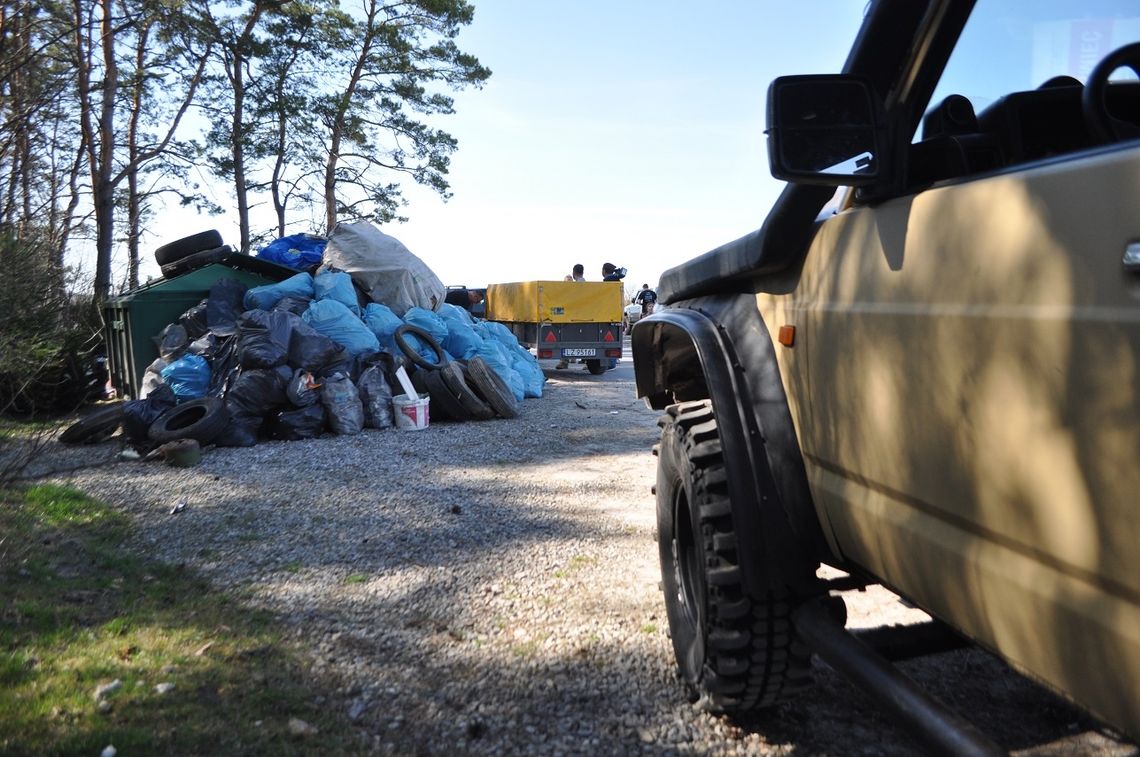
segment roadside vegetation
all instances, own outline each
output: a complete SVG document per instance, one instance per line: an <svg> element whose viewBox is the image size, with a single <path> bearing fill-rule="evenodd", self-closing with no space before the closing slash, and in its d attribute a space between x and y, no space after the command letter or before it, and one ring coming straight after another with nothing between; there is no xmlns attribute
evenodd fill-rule
<svg viewBox="0 0 1140 757"><path fill-rule="evenodd" d="M0 490L0 753L16 755L96 755L111 744L122 754L249 754L357 754L363 747L337 715L322 705L326 693L306 676L296 655L274 627L270 614L245 608L238 598L214 592L203 579L182 566L166 566L134 555L124 548L130 523L121 513L66 487L44 485Z"/></svg>

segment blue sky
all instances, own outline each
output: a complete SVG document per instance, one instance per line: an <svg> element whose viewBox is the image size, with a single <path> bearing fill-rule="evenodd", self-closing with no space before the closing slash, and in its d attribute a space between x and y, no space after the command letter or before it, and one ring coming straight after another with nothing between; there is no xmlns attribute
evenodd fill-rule
<svg viewBox="0 0 1140 757"><path fill-rule="evenodd" d="M437 121L460 141L449 172L454 197L445 203L428 190L407 187L409 223L385 226L449 284L484 285L488 283L563 277L574 263L584 263L588 278L599 279L603 261L628 267L630 284L655 283L663 270L759 227L781 186L768 174L764 130L764 97L770 79L782 74L837 71L843 63L866 6L866 0L818 0L691 3L672 0L570 0L475 0L475 22L461 33L457 43L494 71L484 89L458 93L455 114ZM238 239L236 222L230 217L189 219L177 229L218 227L228 243Z"/></svg>

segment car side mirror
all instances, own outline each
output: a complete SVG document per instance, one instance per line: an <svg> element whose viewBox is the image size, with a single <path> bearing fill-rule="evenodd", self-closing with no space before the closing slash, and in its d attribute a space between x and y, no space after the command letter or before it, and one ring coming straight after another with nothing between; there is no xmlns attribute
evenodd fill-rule
<svg viewBox="0 0 1140 757"><path fill-rule="evenodd" d="M882 174L882 164L887 152L881 107L869 82L859 76L837 74L833 75L806 75L777 77L768 88L767 128L770 169L773 177L795 183L840 186L861 186L875 182Z"/></svg>

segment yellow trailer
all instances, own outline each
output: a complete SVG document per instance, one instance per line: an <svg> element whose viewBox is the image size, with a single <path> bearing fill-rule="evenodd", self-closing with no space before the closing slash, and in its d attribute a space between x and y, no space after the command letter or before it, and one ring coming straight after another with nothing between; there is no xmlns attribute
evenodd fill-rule
<svg viewBox="0 0 1140 757"><path fill-rule="evenodd" d="M523 344L536 350L538 359L583 359L592 374L600 374L622 355L622 319L624 296L621 282L528 281L488 285L486 299L486 319L506 324Z"/></svg>

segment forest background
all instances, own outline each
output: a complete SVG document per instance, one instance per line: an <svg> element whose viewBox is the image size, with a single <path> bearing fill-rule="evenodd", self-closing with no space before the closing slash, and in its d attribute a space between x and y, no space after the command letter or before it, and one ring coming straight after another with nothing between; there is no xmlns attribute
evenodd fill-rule
<svg viewBox="0 0 1140 757"><path fill-rule="evenodd" d="M0 319L0 374L6 383L26 384L71 341L97 339L98 305L117 290L138 287L143 235L161 222L160 210L174 203L206 212L221 211L197 183L204 167L211 181L231 187L242 253L284 234L291 214L313 219L311 231L327 232L340 220L370 219L381 223L399 219L404 179L448 197L448 164L457 140L429 120L453 111L453 91L482 85L492 72L455 43L459 31L473 19L474 7L463 0L361 1L349 11L328 0L254 0L250 2L211 2L207 0L3 0L0 5ZM251 229L249 210L254 197L270 202L277 221L274 228ZM94 251L94 268L78 281L67 254L79 244ZM126 255L123 281L113 281L113 258ZM10 393L0 390L0 411Z"/></svg>

